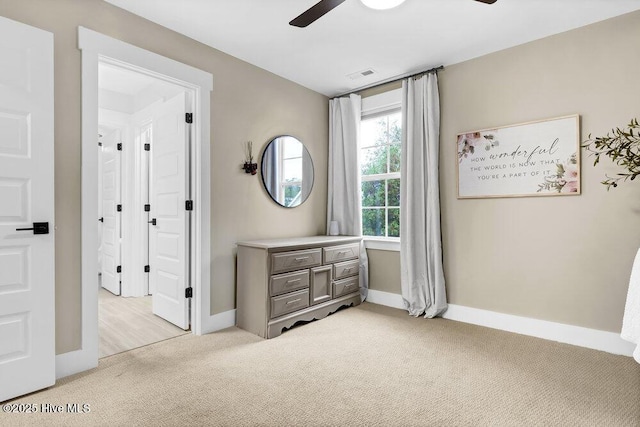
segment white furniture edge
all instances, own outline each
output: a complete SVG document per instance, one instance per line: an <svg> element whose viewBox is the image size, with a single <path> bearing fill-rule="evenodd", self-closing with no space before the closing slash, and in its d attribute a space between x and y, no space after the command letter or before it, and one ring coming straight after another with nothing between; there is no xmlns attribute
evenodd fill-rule
<svg viewBox="0 0 640 427"><path fill-rule="evenodd" d="M449 304L448 309L442 317L447 319L535 337L588 348L631 357L633 353L635 345L622 339L619 334L576 326L535 319L457 305ZM402 295L369 289L366 301L372 303L400 309L404 309Z"/></svg>
<svg viewBox="0 0 640 427"><path fill-rule="evenodd" d="M212 331L207 329L220 323L218 315L210 316L210 222L210 92L213 87L213 76L209 73L80 26L78 30L78 47L82 52L82 165L88 165L97 163L97 153L94 149L98 126L97 120L98 94L97 82L98 61L103 58L160 73L159 78L172 78L175 83L194 91L194 134L196 156L200 161L194 163L195 180L193 193L194 205L194 234L196 238L192 240L192 259L194 274L191 330L198 335ZM81 265L81 349L56 355L56 377L60 378L96 367L98 363L98 296L96 256L82 256ZM94 169L82 166L82 226L81 245L83 254L97 253L97 191L97 177Z"/></svg>

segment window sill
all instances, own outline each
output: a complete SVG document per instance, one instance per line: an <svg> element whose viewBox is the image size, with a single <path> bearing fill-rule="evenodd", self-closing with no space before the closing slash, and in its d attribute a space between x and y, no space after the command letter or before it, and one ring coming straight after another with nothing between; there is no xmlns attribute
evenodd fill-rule
<svg viewBox="0 0 640 427"><path fill-rule="evenodd" d="M365 244L365 248L368 249L379 250L400 252L400 240L397 238L383 238L369 237L365 236L363 239Z"/></svg>

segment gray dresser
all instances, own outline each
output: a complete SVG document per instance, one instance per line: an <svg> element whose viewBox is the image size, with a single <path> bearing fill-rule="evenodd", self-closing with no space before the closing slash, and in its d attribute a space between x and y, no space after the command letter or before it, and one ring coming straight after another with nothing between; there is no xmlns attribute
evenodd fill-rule
<svg viewBox="0 0 640 427"><path fill-rule="evenodd" d="M343 306L360 304L359 281L359 257L360 237L338 236L318 236L298 238L249 241L238 243L237 266L237 326L265 338L271 338L279 336L284 328L289 328L299 321L307 321L323 318Z"/></svg>

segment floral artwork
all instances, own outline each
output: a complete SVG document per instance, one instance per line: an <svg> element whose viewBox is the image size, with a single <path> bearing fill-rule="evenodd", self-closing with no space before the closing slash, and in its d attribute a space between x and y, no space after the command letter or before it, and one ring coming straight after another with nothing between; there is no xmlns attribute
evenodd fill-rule
<svg viewBox="0 0 640 427"><path fill-rule="evenodd" d="M580 195L580 163L579 116L575 115L527 123L458 134L456 139L458 179L458 198L471 198L558 195Z"/></svg>
<svg viewBox="0 0 640 427"><path fill-rule="evenodd" d="M575 153L564 163L560 163L556 164L557 168L555 175L549 177L545 177L543 183L539 185L537 192L541 192L545 191L549 192L566 193L577 193L579 188L579 173L576 154Z"/></svg>
<svg viewBox="0 0 640 427"><path fill-rule="evenodd" d="M475 154L477 149L483 149L487 151L499 146L499 141L496 140L494 135L489 130L489 133L485 133L477 132L462 134L458 136L458 158L460 163L466 158Z"/></svg>

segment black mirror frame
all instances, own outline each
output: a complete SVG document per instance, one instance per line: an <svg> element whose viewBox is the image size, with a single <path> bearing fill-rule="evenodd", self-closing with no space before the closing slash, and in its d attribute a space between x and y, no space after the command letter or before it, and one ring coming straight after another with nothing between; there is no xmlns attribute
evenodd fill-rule
<svg viewBox="0 0 640 427"><path fill-rule="evenodd" d="M315 183L315 167L313 160L309 151L302 141L297 137L287 134L280 135L277 135L271 138L265 146L261 156L260 174L263 187L271 199L278 205L287 209L292 209L304 204L311 194ZM265 182L264 175L265 155L273 141L279 138L285 137L293 138L301 144L303 149L303 157L305 152L309 156L312 172L313 179L307 197L300 201L300 203L294 206L287 206L277 201L271 193Z"/></svg>

